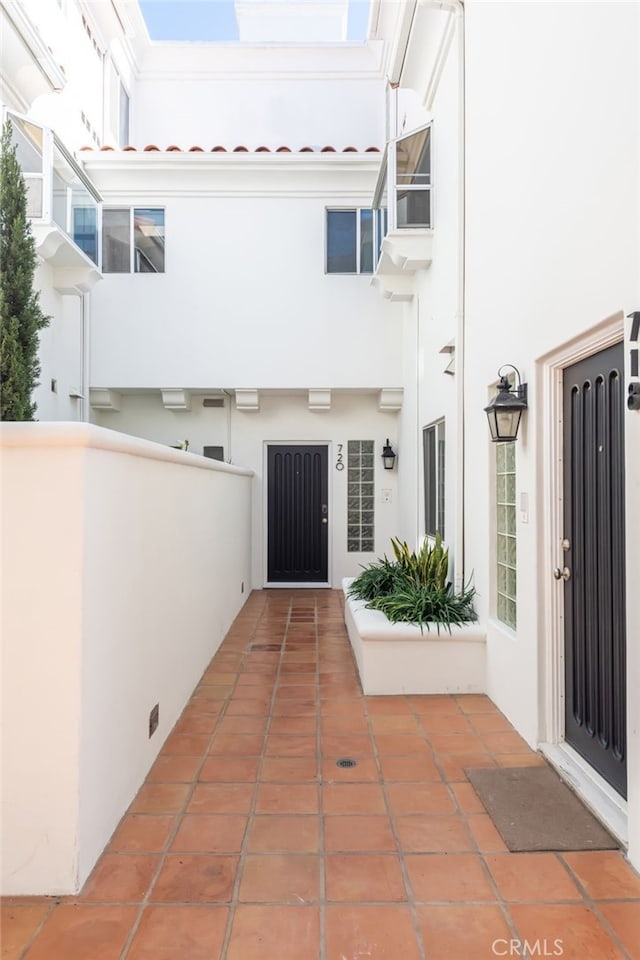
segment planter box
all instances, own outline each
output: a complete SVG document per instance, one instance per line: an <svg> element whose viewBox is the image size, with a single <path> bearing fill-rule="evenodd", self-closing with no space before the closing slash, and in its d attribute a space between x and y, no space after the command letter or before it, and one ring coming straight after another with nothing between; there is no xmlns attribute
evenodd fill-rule
<svg viewBox="0 0 640 960"><path fill-rule="evenodd" d="M415 694L458 694L486 692L486 631L476 623L451 627L451 633L441 625L439 634L435 623L421 631L419 626L406 623L392 624L381 611L366 609L364 602L347 597L352 578L342 580L345 597L345 622L358 667L364 695Z"/></svg>

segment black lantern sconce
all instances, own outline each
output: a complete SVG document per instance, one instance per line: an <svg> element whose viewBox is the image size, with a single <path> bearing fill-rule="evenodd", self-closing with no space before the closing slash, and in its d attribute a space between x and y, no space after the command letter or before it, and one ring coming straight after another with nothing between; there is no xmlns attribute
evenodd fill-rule
<svg viewBox="0 0 640 960"><path fill-rule="evenodd" d="M396 458L396 454L391 447L389 439L387 437L386 443L383 448L382 455L383 465L385 470L393 470Z"/></svg>
<svg viewBox="0 0 640 960"><path fill-rule="evenodd" d="M522 383L519 371L511 365L507 364L498 369L498 393L484 409L487 415L492 442L511 442L516 440L522 413L527 407L527 383ZM512 388L507 377L501 372L506 369L514 371L517 376L518 384Z"/></svg>

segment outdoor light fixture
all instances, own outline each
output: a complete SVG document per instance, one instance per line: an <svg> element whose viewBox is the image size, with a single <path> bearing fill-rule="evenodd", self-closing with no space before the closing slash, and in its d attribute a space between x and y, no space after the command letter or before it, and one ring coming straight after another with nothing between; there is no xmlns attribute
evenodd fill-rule
<svg viewBox="0 0 640 960"><path fill-rule="evenodd" d="M498 393L484 409L488 418L492 442L511 442L516 440L521 417L523 410L527 409L527 383L522 383L519 371L509 363L498 370ZM507 377L501 372L506 369L513 370L518 377L518 385L512 388Z"/></svg>
<svg viewBox="0 0 640 960"><path fill-rule="evenodd" d="M386 470L393 470L396 458L396 454L391 447L389 439L387 438L385 446L383 447L382 456L384 468Z"/></svg>

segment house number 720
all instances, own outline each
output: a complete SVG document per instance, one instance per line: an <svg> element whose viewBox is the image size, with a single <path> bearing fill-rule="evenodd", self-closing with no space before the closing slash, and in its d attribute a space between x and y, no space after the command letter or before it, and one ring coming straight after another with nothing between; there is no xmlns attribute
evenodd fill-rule
<svg viewBox="0 0 640 960"><path fill-rule="evenodd" d="M337 444L337 450L338 450L335 467L336 470L340 471L344 470L343 453L342 455L343 444Z"/></svg>

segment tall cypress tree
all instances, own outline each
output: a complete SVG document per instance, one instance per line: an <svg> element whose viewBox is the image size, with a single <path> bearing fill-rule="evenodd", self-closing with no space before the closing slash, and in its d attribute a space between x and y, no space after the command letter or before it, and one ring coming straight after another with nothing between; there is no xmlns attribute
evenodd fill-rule
<svg viewBox="0 0 640 960"><path fill-rule="evenodd" d="M38 356L39 331L48 325L49 319L41 310L38 293L34 291L33 284L36 262L35 243L27 216L26 187L16 155L16 148L11 141L11 120L6 120L0 140L0 419L10 421L28 421L33 419L36 407L32 399L33 390L38 384L40 365Z"/></svg>

